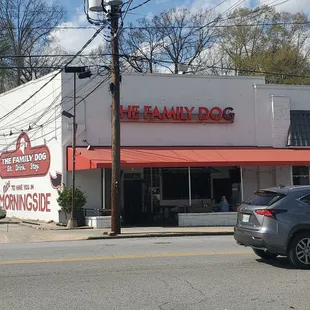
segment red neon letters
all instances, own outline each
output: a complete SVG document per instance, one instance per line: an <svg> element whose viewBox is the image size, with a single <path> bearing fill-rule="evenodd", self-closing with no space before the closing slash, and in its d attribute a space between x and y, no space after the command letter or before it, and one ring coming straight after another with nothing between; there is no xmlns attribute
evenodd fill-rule
<svg viewBox="0 0 310 310"><path fill-rule="evenodd" d="M120 113L121 121L133 122L137 121L144 122L191 122L214 123L233 123L235 114L233 112L233 108L229 107L222 109L219 107L214 107L210 109L203 107L194 108L196 107L190 107L179 106L168 108L165 106L163 109L158 107L146 106L141 107L137 105L129 105L126 107L120 105Z"/></svg>

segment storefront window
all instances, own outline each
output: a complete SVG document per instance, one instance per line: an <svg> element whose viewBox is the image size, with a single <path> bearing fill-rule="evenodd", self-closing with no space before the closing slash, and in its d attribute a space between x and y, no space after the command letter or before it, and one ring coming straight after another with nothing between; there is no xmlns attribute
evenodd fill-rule
<svg viewBox="0 0 310 310"><path fill-rule="evenodd" d="M210 199L211 197L211 175L210 171L203 168L191 168L191 198L194 199Z"/></svg>
<svg viewBox="0 0 310 310"><path fill-rule="evenodd" d="M188 172L188 168L168 168L166 169L162 169L162 194L163 200L180 200L189 199L189 191ZM191 199L200 199L211 198L210 172L203 168L191 168Z"/></svg>
<svg viewBox="0 0 310 310"><path fill-rule="evenodd" d="M162 196L163 200L176 200L180 199L180 200L189 198L189 193L188 188L189 190L188 179L188 172L187 168L180 168L172 169L166 168L168 169L162 169Z"/></svg>
<svg viewBox="0 0 310 310"><path fill-rule="evenodd" d="M293 168L292 166L293 180L293 185L310 185L309 178L309 168L306 166L294 166Z"/></svg>

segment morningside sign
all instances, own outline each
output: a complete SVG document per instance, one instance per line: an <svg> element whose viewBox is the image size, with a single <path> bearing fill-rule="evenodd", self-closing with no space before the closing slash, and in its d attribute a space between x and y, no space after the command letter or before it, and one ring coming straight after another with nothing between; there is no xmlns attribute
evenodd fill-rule
<svg viewBox="0 0 310 310"><path fill-rule="evenodd" d="M46 187L46 191L42 191L36 187L40 181L37 178L45 177L49 171L51 158L49 149L46 145L32 146L29 138L26 133L23 133L18 137L15 149L11 151L3 152L0 156L0 177L7 180L2 188L2 192L0 195L0 205L4 207L6 210L17 211L47 212L51 212L50 202L51 198L51 191L50 193ZM27 180L33 180L33 182L27 182Z"/></svg>
<svg viewBox="0 0 310 310"><path fill-rule="evenodd" d="M120 105L120 118L122 122L168 122L173 123L177 122L188 123L233 123L235 115L232 107L228 107L222 108L216 106L211 108L203 107L191 107L183 106L165 107L167 106L162 107L146 105L145 106L131 105L126 106Z"/></svg>

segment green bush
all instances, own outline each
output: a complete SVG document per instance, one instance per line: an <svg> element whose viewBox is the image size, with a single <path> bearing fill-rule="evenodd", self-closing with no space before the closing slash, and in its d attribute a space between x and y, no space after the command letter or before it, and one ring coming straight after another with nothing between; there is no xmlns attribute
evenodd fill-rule
<svg viewBox="0 0 310 310"><path fill-rule="evenodd" d="M58 204L61 208L61 210L67 214L71 213L72 205L72 185L69 189L64 184L62 190L58 190L58 194L59 196L57 199ZM76 188L75 191L75 204L76 210L81 209L86 205L87 201L87 199L85 193L78 188Z"/></svg>

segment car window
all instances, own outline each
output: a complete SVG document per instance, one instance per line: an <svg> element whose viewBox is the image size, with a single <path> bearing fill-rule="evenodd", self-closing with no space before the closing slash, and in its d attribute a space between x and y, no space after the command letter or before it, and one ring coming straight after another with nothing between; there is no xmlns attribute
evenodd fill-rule
<svg viewBox="0 0 310 310"><path fill-rule="evenodd" d="M284 197L286 195L275 192L269 191L257 191L256 193L249 198L246 202L247 204L251 205L266 206L270 206Z"/></svg>
<svg viewBox="0 0 310 310"><path fill-rule="evenodd" d="M300 201L306 204L310 205L310 195L306 195L308 196L305 196L301 198L300 197Z"/></svg>

